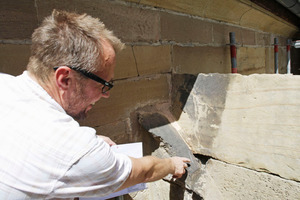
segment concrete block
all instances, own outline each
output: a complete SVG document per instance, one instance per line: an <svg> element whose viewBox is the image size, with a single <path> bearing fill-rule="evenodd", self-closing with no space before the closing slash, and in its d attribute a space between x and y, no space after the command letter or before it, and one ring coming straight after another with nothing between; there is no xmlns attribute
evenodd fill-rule
<svg viewBox="0 0 300 200"><path fill-rule="evenodd" d="M181 16L172 14L165 13L161 13L161 39L167 41L174 41L183 43L198 42L196 43L208 44L212 43L212 23L198 19L193 18L185 16Z"/></svg>
<svg viewBox="0 0 300 200"><path fill-rule="evenodd" d="M193 152L211 156L219 160L257 170L279 175L287 179L300 181L300 149L299 145L300 141L299 110L300 105L299 101L300 97L300 77L291 75L277 75L271 74L243 76L236 74L220 75L222 74L200 74L197 79L192 89L181 114L177 122L183 130L181 134L191 148Z"/></svg>
<svg viewBox="0 0 300 200"><path fill-rule="evenodd" d="M4 44L0 44L0 72L6 73L14 75L20 75L26 68L30 55L30 45L24 45Z"/></svg>
<svg viewBox="0 0 300 200"><path fill-rule="evenodd" d="M291 199L299 199L300 195L300 183L298 182L288 180L272 175L266 173L262 173L251 170L222 162L216 160L210 159L207 164L205 170L204 175L200 178L198 184L200 190L203 195L203 199L208 200L212 200L216 199L220 200L224 200L231 199L229 200L250 199L270 199L274 200Z"/></svg>
<svg viewBox="0 0 300 200"><path fill-rule="evenodd" d="M207 73L227 73L231 72L230 54L230 50L228 46L220 47L187 47L173 46L173 67L175 72L183 74L184 73L190 74Z"/></svg>
<svg viewBox="0 0 300 200"><path fill-rule="evenodd" d="M34 6L34 1L20 0L16 2L8 0L1 0L0 5L0 11L1 15L0 22L0 39L30 39L33 31L37 26L37 14L36 10Z"/></svg>
<svg viewBox="0 0 300 200"><path fill-rule="evenodd" d="M159 74L160 73L170 72L171 70L171 47L168 45L164 45L162 46L135 46L133 47L134 55L136 60L137 68L139 75Z"/></svg>
<svg viewBox="0 0 300 200"><path fill-rule="evenodd" d="M265 48L263 47L254 48L250 47L241 47L237 49L237 63L238 73L245 75L247 75L255 73L264 73L266 72L265 61L266 60L265 53Z"/></svg>
<svg viewBox="0 0 300 200"><path fill-rule="evenodd" d="M82 125L86 125L94 127L100 126L122 120L129 117L131 112L135 110L140 107L151 104L164 101L168 101L169 97L169 75L157 75L152 77L146 78L142 78L130 79L115 81L115 86L110 92L110 99L101 99L90 112L88 116L85 120L81 122Z"/></svg>
<svg viewBox="0 0 300 200"><path fill-rule="evenodd" d="M159 40L160 35L159 34L159 14L154 11L127 6L126 5L110 1L100 1L86 0L88 1L72 0L67 2L63 1L56 0L52 1L38 1L37 3L39 11L39 19L42 20L45 16L49 15L54 8L58 9L62 9L71 11L75 11L79 13L86 13L93 16L98 18L103 21L107 28L113 31L121 40L125 42L140 41L155 41Z"/></svg>
<svg viewBox="0 0 300 200"><path fill-rule="evenodd" d="M134 56L132 46L127 45L125 49L120 52L117 53L116 60L115 76L114 78L115 80L120 79L128 78L133 77L137 77L138 75L135 57Z"/></svg>

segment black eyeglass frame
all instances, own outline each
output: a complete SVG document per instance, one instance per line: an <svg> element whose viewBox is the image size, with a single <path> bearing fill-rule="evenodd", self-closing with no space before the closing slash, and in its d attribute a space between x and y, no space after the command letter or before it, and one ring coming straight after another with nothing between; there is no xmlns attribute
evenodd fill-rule
<svg viewBox="0 0 300 200"><path fill-rule="evenodd" d="M103 85L104 85L102 89L102 93L104 93L104 94L113 88L113 82L108 82L96 75L83 69L81 69L77 67L70 66L64 65L66 66L73 70L78 72L82 74L88 78L89 78L97 82L102 84ZM56 71L59 67L62 67L60 66L52 68Z"/></svg>

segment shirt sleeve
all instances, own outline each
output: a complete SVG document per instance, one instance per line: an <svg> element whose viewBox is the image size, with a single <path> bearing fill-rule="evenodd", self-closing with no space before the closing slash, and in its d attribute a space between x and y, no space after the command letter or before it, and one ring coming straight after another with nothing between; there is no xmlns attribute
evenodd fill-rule
<svg viewBox="0 0 300 200"><path fill-rule="evenodd" d="M100 138L98 138L98 143L90 151L79 160L66 172L65 176L60 179L57 183L52 195L56 197L68 197L71 195L75 197L98 197L107 196L115 191L125 182L128 177L130 173L132 168L132 164L130 158L123 154L119 154L115 153L111 150L109 145Z"/></svg>

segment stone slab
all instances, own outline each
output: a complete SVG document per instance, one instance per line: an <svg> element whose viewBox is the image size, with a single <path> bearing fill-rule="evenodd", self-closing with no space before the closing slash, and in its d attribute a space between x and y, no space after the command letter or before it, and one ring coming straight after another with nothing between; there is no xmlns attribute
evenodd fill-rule
<svg viewBox="0 0 300 200"><path fill-rule="evenodd" d="M171 46L169 45L162 45L158 46L133 46L134 57L135 57L138 73L140 76L144 75L157 74L169 72L171 71Z"/></svg>
<svg viewBox="0 0 300 200"><path fill-rule="evenodd" d="M300 107L300 77L291 75L275 75L268 74L244 76L236 74L199 74L193 88L190 93L187 99L182 112L177 122L182 128L181 134L188 144L194 153L204 154L224 161L260 171L264 171L278 175L287 179L300 181L300 124L299 126L300 117L299 113Z"/></svg>
<svg viewBox="0 0 300 200"><path fill-rule="evenodd" d="M266 199L279 200L287 199L292 200L300 200L300 183L298 182L283 179L277 176L272 175L265 173L258 172L222 162L212 159L210 159L207 164L204 173L197 184L199 189L202 195L204 200L229 200L227 199L234 200L246 199L248 200L253 199L268 200Z"/></svg>
<svg viewBox="0 0 300 200"><path fill-rule="evenodd" d="M115 76L114 79L121 79L134 77L138 76L138 72L136 64L135 56L134 55L132 46L126 45L125 49L117 53L116 60Z"/></svg>

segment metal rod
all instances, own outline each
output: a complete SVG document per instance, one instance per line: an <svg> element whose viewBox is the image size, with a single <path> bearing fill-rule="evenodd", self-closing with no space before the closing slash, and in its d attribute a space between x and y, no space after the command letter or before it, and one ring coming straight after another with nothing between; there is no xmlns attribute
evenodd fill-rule
<svg viewBox="0 0 300 200"><path fill-rule="evenodd" d="M278 64L278 38L274 38L274 58L275 72L277 75L279 73Z"/></svg>
<svg viewBox="0 0 300 200"><path fill-rule="evenodd" d="M291 54L290 50L291 46L291 41L289 38L287 41L287 74L291 74Z"/></svg>
<svg viewBox="0 0 300 200"><path fill-rule="evenodd" d="M232 73L237 73L237 67L236 52L237 54L236 47L235 38L235 34L234 32L230 32L230 44L231 60L231 67L232 65L231 69Z"/></svg>

